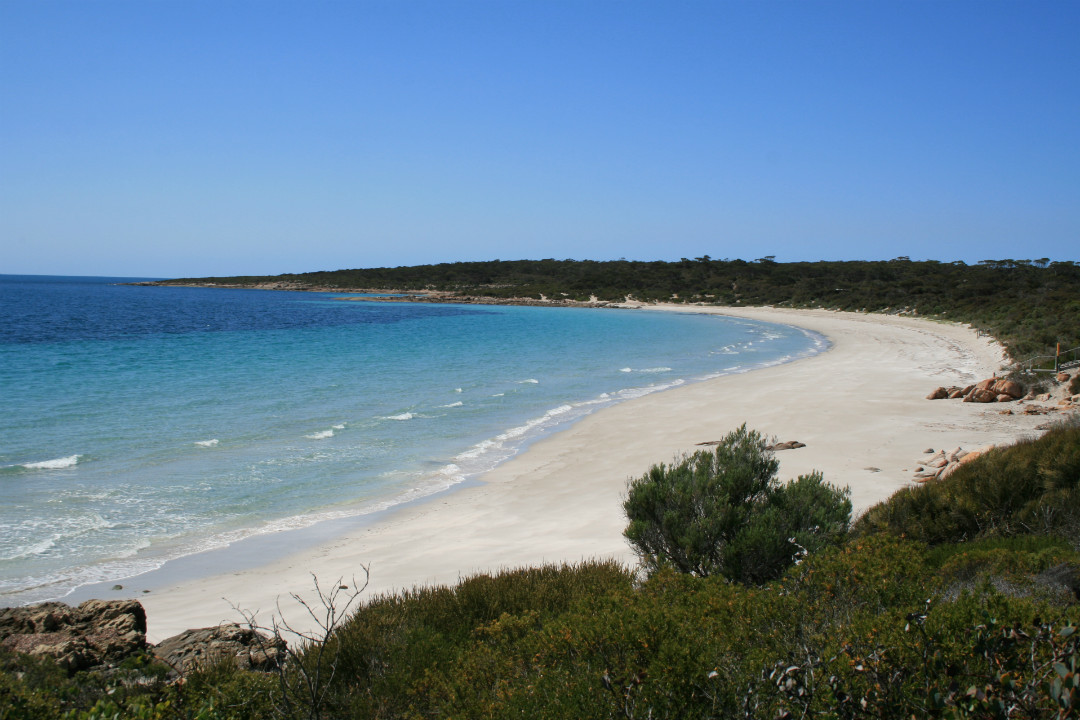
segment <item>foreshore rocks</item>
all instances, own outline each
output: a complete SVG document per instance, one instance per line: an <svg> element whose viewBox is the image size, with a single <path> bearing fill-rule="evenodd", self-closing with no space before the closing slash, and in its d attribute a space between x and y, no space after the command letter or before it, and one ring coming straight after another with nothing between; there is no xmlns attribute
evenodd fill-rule
<svg viewBox="0 0 1080 720"><path fill-rule="evenodd" d="M239 667L246 669L271 671L285 661L286 647L284 640L263 635L251 629L234 624L225 624L219 626L189 630L165 640L152 648L153 654L182 675L199 664L226 657L234 657Z"/></svg>
<svg viewBox="0 0 1080 720"><path fill-rule="evenodd" d="M1017 382L1003 378L989 378L976 384L961 388L957 386L947 387L938 387L926 397L931 400L942 399L961 399L965 402L989 403L994 402L1010 402L1024 398L1025 392L1024 387Z"/></svg>
<svg viewBox="0 0 1080 720"><path fill-rule="evenodd" d="M67 672L115 668L127 658L149 651L181 675L197 664L227 657L233 657L242 668L266 671L273 670L285 660L285 642L235 624L186 631L155 646L146 643L146 612L137 600L89 600L75 607L59 602L48 602L24 607L0 608L0 648L12 652L52 659Z"/></svg>
<svg viewBox="0 0 1080 720"><path fill-rule="evenodd" d="M990 445L971 451L967 451L959 447L947 452L943 450L935 452L932 448L925 451L924 456L917 461L913 481L922 483L935 479L943 479L953 473L958 467L971 461L992 449L994 445Z"/></svg>
<svg viewBox="0 0 1080 720"><path fill-rule="evenodd" d="M70 672L88 669L92 667L114 665L131 655L145 649L146 615L141 603L133 600L117 601L89 600L76 607L58 602L49 602L32 606L0 609L0 647L15 652L54 658L59 666Z"/></svg>
<svg viewBox="0 0 1080 720"><path fill-rule="evenodd" d="M1042 414L1058 409L1068 411L1080 408L1080 395L1069 395L1069 383L1073 378L1068 372L1060 372L1048 379L1051 384L1056 381L1058 386L1055 390L1052 386L1051 392L1025 392L1024 386L1018 382L1004 378L993 377L962 388L957 386L939 387L926 396L929 400L948 399L961 399L965 402L979 403L1035 401L1041 403L1050 403L1056 401L1057 407L1028 406L1022 413L1027 415ZM1003 414L1014 414L1009 411L1002 411Z"/></svg>

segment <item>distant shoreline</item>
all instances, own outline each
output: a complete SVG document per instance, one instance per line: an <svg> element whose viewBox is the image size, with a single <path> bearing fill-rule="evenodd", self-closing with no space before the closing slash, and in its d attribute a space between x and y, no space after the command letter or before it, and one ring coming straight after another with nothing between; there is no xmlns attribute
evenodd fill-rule
<svg viewBox="0 0 1080 720"><path fill-rule="evenodd" d="M450 291L427 290L423 291L379 288L347 288L314 286L297 283L278 282L247 284L199 283L179 283L167 281L141 281L123 284L134 286L165 287L177 287L217 289L268 290L274 291L326 293L333 294L369 294L373 297L356 298L348 297L339 299L348 301L399 302L416 302L444 304L508 305L515 306L562 307L617 308L626 309L626 304L607 301L579 301L566 298L552 299L541 299L520 297L505 298L477 295L463 295Z"/></svg>

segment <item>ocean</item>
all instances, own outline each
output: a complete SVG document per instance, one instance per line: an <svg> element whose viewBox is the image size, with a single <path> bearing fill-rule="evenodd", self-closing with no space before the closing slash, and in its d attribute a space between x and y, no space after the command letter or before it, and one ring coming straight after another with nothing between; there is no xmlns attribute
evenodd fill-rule
<svg viewBox="0 0 1080 720"><path fill-rule="evenodd" d="M0 275L0 606L59 598L82 584L117 581L160 567L164 562L262 534L312 526L325 520L360 517L447 491L477 477L538 439L611 404L696 381L793 360L825 349L825 339L800 329L714 316L635 310L342 301L342 294L120 285L136 279Z"/></svg>

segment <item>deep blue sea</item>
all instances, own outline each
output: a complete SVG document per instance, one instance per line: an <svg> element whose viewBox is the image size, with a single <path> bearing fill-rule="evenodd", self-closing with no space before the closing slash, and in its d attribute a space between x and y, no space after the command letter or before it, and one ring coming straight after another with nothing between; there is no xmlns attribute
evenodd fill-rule
<svg viewBox="0 0 1080 720"><path fill-rule="evenodd" d="M826 341L799 329L710 316L643 311L342 301L342 295L267 291L126 286L126 278L0 276L0 606L58 597L84 583L119 580L158 567L168 560L262 533L312 525L321 520L364 515L452 488L512 456L531 442L610 404L691 382L790 360L822 350Z"/></svg>

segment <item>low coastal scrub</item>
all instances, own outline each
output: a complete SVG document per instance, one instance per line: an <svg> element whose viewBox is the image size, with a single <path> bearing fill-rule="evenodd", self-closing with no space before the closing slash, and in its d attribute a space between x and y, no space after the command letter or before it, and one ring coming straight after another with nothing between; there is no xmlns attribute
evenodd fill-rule
<svg viewBox="0 0 1080 720"><path fill-rule="evenodd" d="M278 679L222 662L201 667L178 683L157 682L147 666L112 675L66 674L48 664L6 654L0 674L0 718L199 718L206 720L279 717L368 718L684 718L1080 718L1080 561L1075 528L1066 517L1080 474L1080 439L1075 428L1061 427L1042 438L981 456L945 480L903 491L857 520L852 531L838 536L766 579L719 572L679 572L674 562L657 561L646 578L611 561L531 568L469 578L456 587L435 587L370 598L326 639L311 643L300 652L330 651L336 665L318 708L280 704ZM761 477L772 478L767 454L757 455L754 434L744 428L731 435L728 451L744 450Z"/></svg>
<svg viewBox="0 0 1080 720"><path fill-rule="evenodd" d="M1080 539L1080 427L1074 424L1046 434L1039 439L1022 441L1008 448L996 448L953 472L944 480L901 490L863 515L852 530L858 536L885 532L932 544L953 543L976 539L1025 535L1048 535Z"/></svg>

